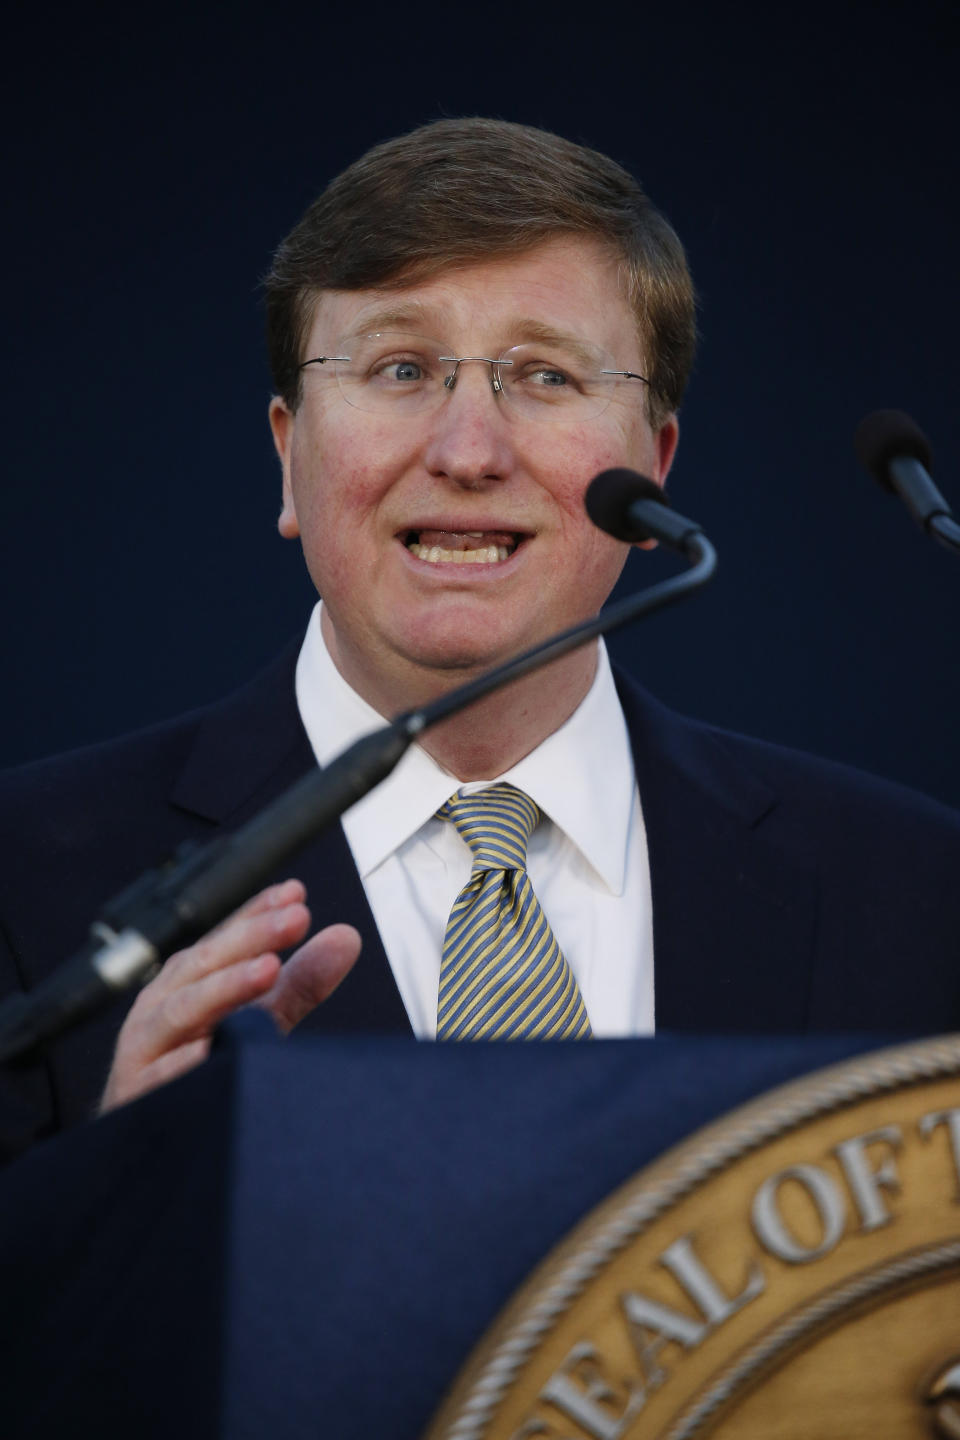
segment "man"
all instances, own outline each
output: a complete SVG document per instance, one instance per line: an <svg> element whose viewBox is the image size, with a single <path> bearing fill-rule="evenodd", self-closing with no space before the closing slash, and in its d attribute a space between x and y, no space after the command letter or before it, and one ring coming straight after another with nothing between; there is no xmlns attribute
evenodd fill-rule
<svg viewBox="0 0 960 1440"><path fill-rule="evenodd" d="M664 483L677 445L677 414L694 348L693 294L680 243L631 178L607 158L539 131L496 121L443 121L373 150L332 183L282 245L268 281L268 330L277 392L269 413L283 477L281 534L299 540L321 599L293 670L291 657L224 706L10 782L11 850L1 900L18 984L31 985L73 946L94 905L178 840L242 822L316 759L323 763L382 718L426 701L599 609L618 577L628 549L594 528L583 510L584 489L598 470L625 464ZM672 716L608 666L603 648L593 644L436 727L383 785L301 858L297 880L275 885L219 931L174 959L137 1000L121 1032L104 1102L116 1105L200 1061L222 1016L252 1000L266 1004L283 1028L404 1028L418 1034L644 1034L659 1029L939 1028L960 1016L957 816L892 787ZM20 1139L81 1118L96 1097L119 1016L55 1046L46 1068L14 1077ZM497 974L499 938L482 929L483 982L452 955L459 910L473 914L491 872L501 914L552 958L551 980L530 969L528 993L558 995L545 1014L517 1016ZM489 786L530 820L515 866L476 872L467 814ZM464 1023L457 998L480 987L485 1013ZM278 952L302 941L310 925L302 880L319 930L281 969ZM62 896L56 918L39 923L36 912L51 882Z"/></svg>

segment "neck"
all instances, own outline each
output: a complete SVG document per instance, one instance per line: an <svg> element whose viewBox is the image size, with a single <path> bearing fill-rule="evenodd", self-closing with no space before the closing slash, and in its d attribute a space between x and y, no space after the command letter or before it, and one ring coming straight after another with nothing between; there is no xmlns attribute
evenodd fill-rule
<svg viewBox="0 0 960 1440"><path fill-rule="evenodd" d="M589 691L596 673L598 649L595 641L472 704L426 731L418 744L460 782L494 779L522 759L566 722ZM389 717L423 706L482 674L490 667L443 673L423 667L406 667L397 675L352 665L330 633L325 634L330 656L347 683L382 716Z"/></svg>
<svg viewBox="0 0 960 1440"><path fill-rule="evenodd" d="M462 781L495 779L531 752L566 722L587 694L596 673L596 643L583 651L550 665L495 692L428 730L419 743L438 763Z"/></svg>

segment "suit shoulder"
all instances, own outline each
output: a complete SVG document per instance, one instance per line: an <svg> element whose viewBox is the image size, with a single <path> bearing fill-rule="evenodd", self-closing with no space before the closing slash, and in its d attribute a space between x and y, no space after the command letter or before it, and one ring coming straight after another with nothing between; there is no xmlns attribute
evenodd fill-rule
<svg viewBox="0 0 960 1440"><path fill-rule="evenodd" d="M78 827L81 834L85 823L100 825L110 813L135 822L145 807L168 798L179 777L195 755L199 741L206 737L205 761L219 761L223 769L239 768L262 748L268 732L280 749L289 748L296 734L297 711L293 695L294 645L290 645L266 668L225 697L140 730L0 773L0 838L13 828L21 833L36 833L36 826Z"/></svg>
<svg viewBox="0 0 960 1440"><path fill-rule="evenodd" d="M82 827L84 820L102 813L112 800L125 799L134 807L148 794L164 791L184 761L207 711L203 709L109 740L35 761L0 773L0 832L14 830L19 836L46 826L70 826L69 815Z"/></svg>
<svg viewBox="0 0 960 1440"><path fill-rule="evenodd" d="M778 744L745 736L713 726L704 726L716 744L746 763L781 795L804 810L816 808L826 816L836 819L842 814L859 817L867 824L878 818L932 827L960 839L960 811L903 783L883 778L850 765Z"/></svg>
<svg viewBox="0 0 960 1440"><path fill-rule="evenodd" d="M655 767L648 766L650 782L657 789L665 767L674 788L684 786L709 795L721 807L754 825L768 819L778 827L803 827L810 833L821 830L838 837L845 827L860 831L918 831L960 844L960 811L901 783L882 778L859 769L780 744L756 738L674 712L639 688L629 677L618 676L618 687L626 718L635 739L635 751L655 756Z"/></svg>

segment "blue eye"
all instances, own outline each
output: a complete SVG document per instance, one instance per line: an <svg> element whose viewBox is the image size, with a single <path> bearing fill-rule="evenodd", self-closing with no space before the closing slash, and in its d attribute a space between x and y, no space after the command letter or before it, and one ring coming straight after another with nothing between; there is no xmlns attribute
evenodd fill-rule
<svg viewBox="0 0 960 1440"><path fill-rule="evenodd" d="M383 373L386 378L406 383L414 382L424 378L424 373L420 364L413 360L399 360L391 363L384 368Z"/></svg>
<svg viewBox="0 0 960 1440"><path fill-rule="evenodd" d="M559 391L577 383L570 366L539 359L534 359L521 365L513 374L516 380L524 382L532 388Z"/></svg>

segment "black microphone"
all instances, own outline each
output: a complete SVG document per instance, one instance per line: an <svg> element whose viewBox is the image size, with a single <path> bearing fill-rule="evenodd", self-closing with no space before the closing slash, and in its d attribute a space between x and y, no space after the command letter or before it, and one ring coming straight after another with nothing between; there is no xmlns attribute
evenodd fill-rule
<svg viewBox="0 0 960 1440"><path fill-rule="evenodd" d="M596 526L614 537L632 544L655 540L684 554L690 554L692 538L702 534L700 526L673 511L661 486L648 477L626 468L613 468L598 474L588 488L585 500L587 511Z"/></svg>
<svg viewBox="0 0 960 1440"><path fill-rule="evenodd" d="M696 525L670 513L654 483L629 471L613 473L628 476L631 497L636 497L638 484L651 511L643 538L655 538L686 553L692 568L621 601L421 708L403 713L391 723L355 742L323 769L312 770L237 832L202 845L185 844L167 864L146 873L103 908L87 945L33 992L15 996L0 1006L0 1062L16 1059L109 1005L120 990L148 981L160 961L209 930L265 883L282 864L387 776L422 731L488 694L608 632L679 599L704 585L716 570L716 552ZM607 508L600 488L601 529L626 513L623 504ZM651 487L661 499L654 501L645 487Z"/></svg>
<svg viewBox="0 0 960 1440"><path fill-rule="evenodd" d="M854 439L856 453L861 463L882 488L898 495L922 530L947 548L960 551L960 527L953 519L950 507L931 478L932 454L928 440L911 416L899 410L879 410L866 416L857 427Z"/></svg>

